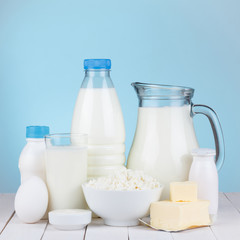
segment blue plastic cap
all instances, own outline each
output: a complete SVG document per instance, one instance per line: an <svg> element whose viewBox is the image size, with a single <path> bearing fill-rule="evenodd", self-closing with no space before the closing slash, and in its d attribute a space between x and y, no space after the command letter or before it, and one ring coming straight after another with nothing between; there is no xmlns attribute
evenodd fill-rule
<svg viewBox="0 0 240 240"><path fill-rule="evenodd" d="M85 59L84 62L84 69L111 69L111 60L109 59Z"/></svg>
<svg viewBox="0 0 240 240"><path fill-rule="evenodd" d="M26 138L44 138L45 135L49 134L49 127L47 126L27 126L26 129Z"/></svg>

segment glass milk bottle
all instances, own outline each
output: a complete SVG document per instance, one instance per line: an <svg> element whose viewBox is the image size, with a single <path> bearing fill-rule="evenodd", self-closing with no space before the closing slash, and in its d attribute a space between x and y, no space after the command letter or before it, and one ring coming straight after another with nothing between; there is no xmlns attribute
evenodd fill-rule
<svg viewBox="0 0 240 240"><path fill-rule="evenodd" d="M85 59L84 61L85 77L82 83L77 99L73 115L71 132L74 133L81 133L80 132L88 134L88 178L107 175L112 171L123 167L125 162L125 130L123 117L120 104L112 81L110 77L111 61L110 59Z"/></svg>
<svg viewBox="0 0 240 240"><path fill-rule="evenodd" d="M214 221L216 217L218 209L218 175L217 168L215 163L215 159L216 151L212 149L198 148L200 149L195 149L192 151L193 159L189 174L189 181L193 181L197 183L198 185L198 198L204 200L209 200L210 202L209 209L209 213Z"/></svg>

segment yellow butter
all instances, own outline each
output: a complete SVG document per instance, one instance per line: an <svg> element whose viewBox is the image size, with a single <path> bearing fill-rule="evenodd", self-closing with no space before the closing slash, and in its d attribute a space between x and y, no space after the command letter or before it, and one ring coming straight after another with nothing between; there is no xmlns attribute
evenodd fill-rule
<svg viewBox="0 0 240 240"><path fill-rule="evenodd" d="M185 181L187 182L174 182L170 183L170 200L176 202L180 202L184 201L188 202L197 201L197 191L198 191L197 187L197 183L189 181Z"/></svg>
<svg viewBox="0 0 240 240"><path fill-rule="evenodd" d="M189 228L200 226L210 225L211 222L208 211L209 201L199 200L192 202L181 202L161 201L152 203L150 207L150 219L151 217L150 223L152 227L163 230L168 231L176 231L183 230Z"/></svg>

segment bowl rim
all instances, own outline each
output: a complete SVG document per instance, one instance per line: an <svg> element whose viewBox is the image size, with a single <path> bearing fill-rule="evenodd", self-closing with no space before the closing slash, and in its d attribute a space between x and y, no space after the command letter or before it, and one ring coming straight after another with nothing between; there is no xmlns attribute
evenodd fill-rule
<svg viewBox="0 0 240 240"><path fill-rule="evenodd" d="M151 189L144 189L138 190L140 189L132 190L115 190L101 189L95 188L91 186L87 186L88 182L86 182L82 184L82 188L96 190L94 191L103 192L115 192L113 193L120 192L148 192L160 190L162 191L164 189L164 185L163 184L159 184L161 185L157 188Z"/></svg>

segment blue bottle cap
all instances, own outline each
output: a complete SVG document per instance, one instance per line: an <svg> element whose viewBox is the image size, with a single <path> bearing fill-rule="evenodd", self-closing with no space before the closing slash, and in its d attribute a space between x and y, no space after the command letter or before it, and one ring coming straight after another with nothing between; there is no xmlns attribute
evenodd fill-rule
<svg viewBox="0 0 240 240"><path fill-rule="evenodd" d="M109 59L85 59L84 62L84 69L111 69L111 60Z"/></svg>
<svg viewBox="0 0 240 240"><path fill-rule="evenodd" d="M49 127L47 126L27 126L26 129L26 138L44 138L45 135L49 134Z"/></svg>

